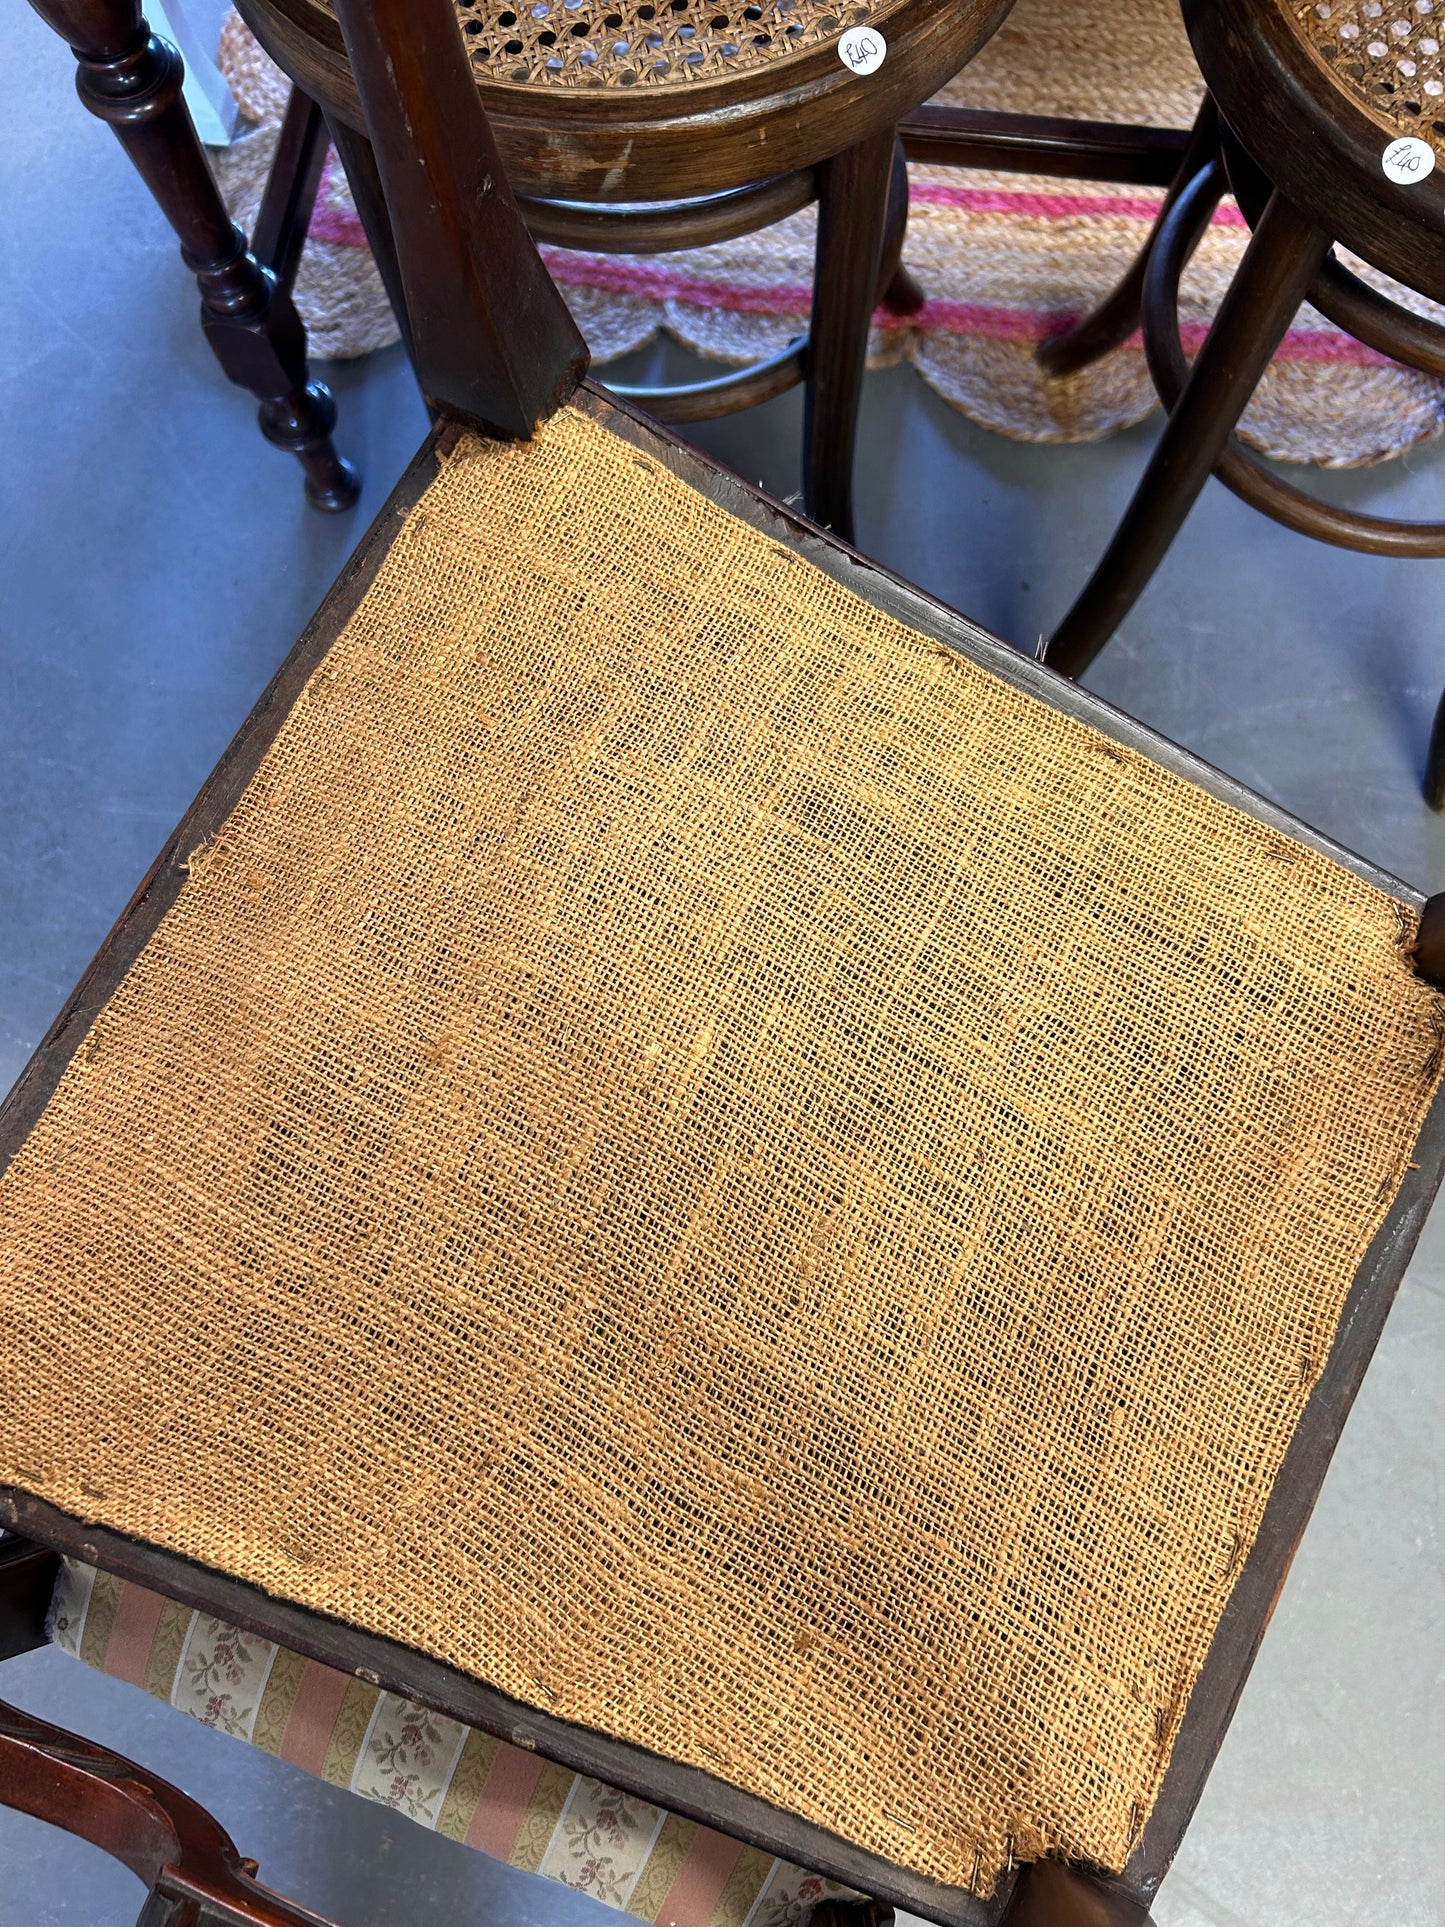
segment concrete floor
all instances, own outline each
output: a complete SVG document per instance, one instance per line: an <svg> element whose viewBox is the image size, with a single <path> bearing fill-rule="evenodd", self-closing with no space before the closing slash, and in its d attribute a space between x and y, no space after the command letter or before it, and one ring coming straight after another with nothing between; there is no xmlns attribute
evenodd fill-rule
<svg viewBox="0 0 1445 1927"><path fill-rule="evenodd" d="M365 470L365 498L353 517L329 520L303 509L296 471L255 433L251 403L221 381L195 326L195 303L166 231L110 135L76 106L66 53L31 14L11 8L2 31L12 71L27 76L0 122L0 279L0 1022L0 1088L13 1076L420 439L425 418L398 352L333 369L345 448ZM1438 1214L1410 1274L1185 1849L1156 1909L1160 1927L1426 1927L1445 1922L1445 1478L1445 1214ZM1104 694L1417 885L1445 882L1445 830L1417 794L1430 717L1445 673L1439 565L1392 563L1321 549L1274 528L1212 485L1149 594L1089 679ZM1025 647L1056 618L1102 546L1149 445L1147 427L1095 448L1018 447L973 428L903 368L870 376L864 406L859 518L863 547ZM584 1925L593 1904L507 1870L208 1731L47 1651L6 1665L5 1695L158 1766L209 1803L269 1879L349 1927L399 1922ZM139 1901L134 1882L95 1852L0 1812L0 1927L128 1921ZM717 454L782 496L797 489L797 393L699 436ZM1374 472L1314 478L1333 499L1404 514L1431 515L1445 492L1445 443ZM681 365L679 352L657 350L636 360Z"/></svg>

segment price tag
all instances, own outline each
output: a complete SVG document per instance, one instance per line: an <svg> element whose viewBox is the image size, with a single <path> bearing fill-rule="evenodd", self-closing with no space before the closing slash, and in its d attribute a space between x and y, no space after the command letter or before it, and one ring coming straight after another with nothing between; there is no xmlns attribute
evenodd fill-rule
<svg viewBox="0 0 1445 1927"><path fill-rule="evenodd" d="M1434 170L1436 163L1435 151L1429 143L1417 137L1405 136L1390 143L1383 152L1381 163L1383 174L1394 183L1409 185L1423 180Z"/></svg>
<svg viewBox="0 0 1445 1927"><path fill-rule="evenodd" d="M843 34L838 43L839 59L856 74L870 75L883 64L887 51L886 40L876 29L866 26L855 26Z"/></svg>

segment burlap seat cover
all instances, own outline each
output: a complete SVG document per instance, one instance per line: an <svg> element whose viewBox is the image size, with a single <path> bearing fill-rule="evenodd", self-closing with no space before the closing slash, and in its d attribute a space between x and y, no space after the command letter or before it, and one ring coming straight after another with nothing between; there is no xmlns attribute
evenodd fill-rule
<svg viewBox="0 0 1445 1927"><path fill-rule="evenodd" d="M985 1891L1008 1860L1055 1848L1118 1867L1154 1797L1184 1706L1362 1255L1398 1184L1440 1069L1439 999L1408 967L1411 914L1365 881L885 616L572 410L524 446L461 444L407 521L368 591L0 1183L0 1480L460 1665L529 1703L705 1768L915 1870Z"/></svg>

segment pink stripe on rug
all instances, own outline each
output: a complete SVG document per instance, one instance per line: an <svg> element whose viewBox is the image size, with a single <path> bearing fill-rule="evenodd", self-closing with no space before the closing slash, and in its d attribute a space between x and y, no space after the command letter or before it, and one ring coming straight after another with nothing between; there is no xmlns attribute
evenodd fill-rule
<svg viewBox="0 0 1445 1927"><path fill-rule="evenodd" d="M137 1585L127 1584L122 1589L103 1663L103 1669L109 1675L136 1685L144 1685L149 1658L165 1602L161 1597Z"/></svg>
<svg viewBox="0 0 1445 1927"><path fill-rule="evenodd" d="M918 182L910 187L910 204L940 206L972 213L1014 215L1050 219L1127 218L1152 224L1164 199L1162 189L1152 196L1104 196L1011 189L977 189ZM1239 229L1248 226L1237 207L1227 201L1216 210L1211 225Z"/></svg>
<svg viewBox="0 0 1445 1927"><path fill-rule="evenodd" d="M624 257L596 257L545 250L548 268L560 283L658 301L677 300L704 308L785 318L807 316L811 290L795 285L762 286L686 275ZM873 322L884 330L914 329L926 334L969 336L1030 344L1062 331L1079 317L1065 313L1016 309L930 298L914 316L899 316L880 308ZM1389 365L1386 358L1336 330L1293 329L1286 335L1278 358L1302 362L1364 366ZM1208 330L1204 323L1185 323L1182 332L1187 351L1196 353Z"/></svg>
<svg viewBox="0 0 1445 1927"><path fill-rule="evenodd" d="M465 1836L465 1842L506 1863L509 1857L542 1771L542 1761L536 1756L503 1742L497 1750L477 1807Z"/></svg>
<svg viewBox="0 0 1445 1927"><path fill-rule="evenodd" d="M1064 331L1081 317L1076 314L1012 309L931 299L913 316L898 317L881 310L875 317L875 325L891 328L914 327L927 334L983 337L1028 345ZM1285 336L1275 358L1284 361L1365 366L1391 366L1389 359L1337 330L1290 329ZM1187 354L1194 356L1203 344L1209 329L1204 322L1182 322L1181 335ZM1126 345L1138 349L1143 345L1137 330Z"/></svg>
<svg viewBox="0 0 1445 1927"><path fill-rule="evenodd" d="M286 1723L279 1751L280 1757L317 1777L322 1776L330 1740L343 1699L351 1682L347 1676L320 1663L307 1663Z"/></svg>
<svg viewBox="0 0 1445 1927"><path fill-rule="evenodd" d="M308 230L308 237L330 244L353 248L364 248L369 244L360 217L353 211L326 205L328 194L334 183L337 161L335 150L329 147L323 165L316 202Z"/></svg>
<svg viewBox="0 0 1445 1927"><path fill-rule="evenodd" d="M812 300L808 286L784 284L760 285L690 275L625 256L603 258L544 247L542 255L554 279L561 284L657 302L673 300L732 313L787 318L807 317ZM1067 328L1078 316L929 298L917 313L902 317L880 308L873 325L886 330L912 329L924 334L968 336L1031 345ZM914 188L915 200L983 213L1022 213L1047 218L1070 218L1105 213L1151 220L1159 203L1131 197L1101 197L924 186ZM1337 330L1291 329L1275 359L1315 364L1365 367L1393 365L1385 357ZM317 239L348 247L366 246L365 233L356 214L318 205L309 231ZM1203 323L1184 323L1181 331L1188 353L1196 353L1208 330ZM1224 207L1214 216L1217 226L1244 227L1243 218L1234 207ZM323 194L336 158L331 153L323 171ZM1138 348L1137 333L1128 345Z"/></svg>
<svg viewBox="0 0 1445 1927"><path fill-rule="evenodd" d="M1163 198L1162 190L1152 197L1098 196L1025 190L964 188L932 183L915 183L911 189L910 202L920 206L937 206L973 213L1051 219L1126 218L1152 224ZM330 151L324 166L318 198L309 231L314 238L336 245L361 248L367 245L364 227L355 212L326 205L328 190L334 181L335 151ZM1247 225L1238 209L1227 202L1216 211L1212 225L1240 229Z"/></svg>
<svg viewBox="0 0 1445 1927"><path fill-rule="evenodd" d="M591 287L603 291L657 300L677 299L705 307L722 307L731 312L776 315L808 314L812 295L808 286L763 286L705 278L658 267L627 257L596 257L543 248L542 255L551 274L561 284Z"/></svg>
<svg viewBox="0 0 1445 1927"><path fill-rule="evenodd" d="M743 1850L739 1842L700 1826L690 1844L682 1865L655 1918L659 1927L707 1927Z"/></svg>

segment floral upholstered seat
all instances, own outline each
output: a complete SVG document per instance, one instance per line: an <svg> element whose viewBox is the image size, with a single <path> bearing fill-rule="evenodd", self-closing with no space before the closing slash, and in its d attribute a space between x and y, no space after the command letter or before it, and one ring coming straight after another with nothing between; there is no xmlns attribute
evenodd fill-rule
<svg viewBox="0 0 1445 1927"><path fill-rule="evenodd" d="M127 1681L201 1722L517 1868L549 1878L641 1920L673 1927L794 1927L822 1899L852 1897L850 1890L414 1703L72 1559L62 1562L48 1624L54 1646L113 1677Z"/></svg>

